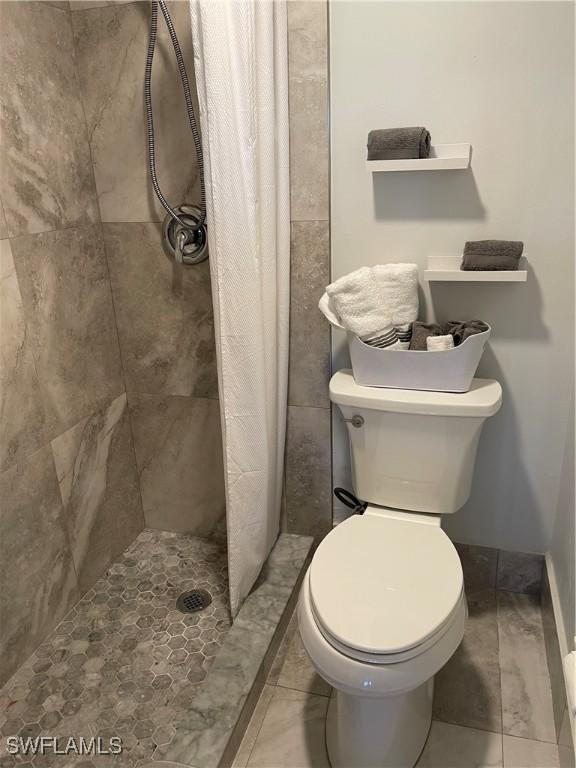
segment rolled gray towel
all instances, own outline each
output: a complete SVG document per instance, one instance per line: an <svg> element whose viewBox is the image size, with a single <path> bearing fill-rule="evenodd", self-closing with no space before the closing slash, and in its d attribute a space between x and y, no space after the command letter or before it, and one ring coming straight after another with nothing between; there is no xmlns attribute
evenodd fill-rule
<svg viewBox="0 0 576 768"><path fill-rule="evenodd" d="M412 325L412 333L410 341L409 350L426 351L427 349L427 338L430 336L435 336L444 335L443 327L436 323L424 323L416 320Z"/></svg>
<svg viewBox="0 0 576 768"><path fill-rule="evenodd" d="M523 251L523 242L519 241L491 240L484 240L480 241L469 241L465 244L461 270L470 271L513 270L518 270L518 263Z"/></svg>
<svg viewBox="0 0 576 768"><path fill-rule="evenodd" d="M429 157L431 136L425 127L407 127L405 128L380 129L369 131L367 146L368 150L368 160L415 159Z"/></svg>

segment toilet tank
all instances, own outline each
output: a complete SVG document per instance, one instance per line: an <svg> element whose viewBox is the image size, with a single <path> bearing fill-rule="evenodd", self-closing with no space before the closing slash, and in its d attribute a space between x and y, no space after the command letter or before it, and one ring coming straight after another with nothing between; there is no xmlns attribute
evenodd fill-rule
<svg viewBox="0 0 576 768"><path fill-rule="evenodd" d="M502 396L500 384L494 380L473 379L470 390L465 393L432 392L357 386L350 370L342 370L333 375L330 384L330 398L339 408L346 422L350 445L354 493L362 500L376 505L442 515L457 512L469 497L478 443L485 419L499 411Z"/></svg>

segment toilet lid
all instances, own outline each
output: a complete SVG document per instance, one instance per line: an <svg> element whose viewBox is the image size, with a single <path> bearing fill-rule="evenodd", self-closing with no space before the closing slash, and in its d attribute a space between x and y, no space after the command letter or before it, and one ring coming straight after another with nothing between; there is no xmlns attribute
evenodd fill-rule
<svg viewBox="0 0 576 768"><path fill-rule="evenodd" d="M314 613L328 635L349 648L380 655L402 652L423 643L442 627L457 607L463 589L463 575L459 557L451 541L437 524L406 519L393 519L366 514L353 516L335 528L320 544L310 565L310 594Z"/></svg>

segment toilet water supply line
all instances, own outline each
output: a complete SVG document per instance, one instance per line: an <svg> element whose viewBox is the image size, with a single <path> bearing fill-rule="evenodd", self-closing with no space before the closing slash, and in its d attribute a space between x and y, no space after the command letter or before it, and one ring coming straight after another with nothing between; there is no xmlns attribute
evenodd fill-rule
<svg viewBox="0 0 576 768"><path fill-rule="evenodd" d="M174 241L167 244L173 249L176 259L183 263L197 263L207 257L185 260L183 256L187 245L194 246L193 251L206 246L205 222L206 218L206 198L202 144L195 115L189 80L180 46L174 25L164 0L151 0L151 13L149 39L146 62L144 90L149 168L152 185L157 198L167 212L170 219L169 225L165 222L165 236L168 232L168 226L172 227L171 234ZM158 31L158 5L161 9L172 43L182 84L190 128L192 133L195 149L200 180L200 208L189 206L181 206L175 209L168 203L159 185L156 169L155 139L151 87L153 61Z"/></svg>
<svg viewBox="0 0 576 768"><path fill-rule="evenodd" d="M339 487L334 487L334 496L343 504L354 511L357 514L363 514L368 506L367 502L360 501L356 496L346 489Z"/></svg>

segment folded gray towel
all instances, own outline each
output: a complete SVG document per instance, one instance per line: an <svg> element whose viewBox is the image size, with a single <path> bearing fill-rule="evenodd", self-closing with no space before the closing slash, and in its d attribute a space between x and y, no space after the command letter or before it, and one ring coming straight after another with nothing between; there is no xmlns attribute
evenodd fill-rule
<svg viewBox="0 0 576 768"><path fill-rule="evenodd" d="M465 271L518 270L518 263L523 251L523 243L518 241L492 240L467 241L465 245L461 269Z"/></svg>
<svg viewBox="0 0 576 768"><path fill-rule="evenodd" d="M416 320L412 325L412 333L410 341L409 350L426 351L427 347L426 339L430 336L444 335L444 331L440 325L436 323L424 323Z"/></svg>
<svg viewBox="0 0 576 768"><path fill-rule="evenodd" d="M407 127L405 128L380 129L369 131L367 146L368 150L368 160L415 159L429 157L431 140L429 131L422 127Z"/></svg>
<svg viewBox="0 0 576 768"><path fill-rule="evenodd" d="M409 350L423 351L427 350L427 338L431 336L438 336L451 335L454 340L454 346L458 346L470 336L488 330L488 325L482 321L478 320L473 320L469 321L448 321L442 324L432 323L424 323L416 320L412 325L412 333Z"/></svg>

